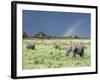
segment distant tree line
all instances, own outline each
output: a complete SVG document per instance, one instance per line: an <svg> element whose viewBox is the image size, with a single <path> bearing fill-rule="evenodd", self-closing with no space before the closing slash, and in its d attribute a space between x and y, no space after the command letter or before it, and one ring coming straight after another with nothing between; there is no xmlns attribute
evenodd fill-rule
<svg viewBox="0 0 100 80"><path fill-rule="evenodd" d="M66 39L91 39L88 37L81 37L77 35L73 36L69 35L71 36L64 37L60 37L51 35L47 35L46 33L42 32L38 32L33 35L34 36L30 36L25 32L23 32L23 36L24 40L26 38L34 38L45 39L43 38L51 39L55 39L53 38L57 39L57 38L61 39L59 38L63 39L61 38Z"/></svg>

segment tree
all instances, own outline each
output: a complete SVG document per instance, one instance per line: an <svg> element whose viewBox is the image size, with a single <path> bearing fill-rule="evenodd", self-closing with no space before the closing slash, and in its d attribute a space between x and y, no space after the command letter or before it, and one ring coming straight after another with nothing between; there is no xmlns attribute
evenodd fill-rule
<svg viewBox="0 0 100 80"><path fill-rule="evenodd" d="M43 32L38 32L33 36L37 38L42 38L46 37L46 34Z"/></svg>
<svg viewBox="0 0 100 80"><path fill-rule="evenodd" d="M53 35L50 35L46 37L49 39L54 37L51 36Z"/></svg>
<svg viewBox="0 0 100 80"><path fill-rule="evenodd" d="M28 38L28 36L26 32L23 32L23 38Z"/></svg>
<svg viewBox="0 0 100 80"><path fill-rule="evenodd" d="M77 39L81 38L80 37L76 35L74 38Z"/></svg>

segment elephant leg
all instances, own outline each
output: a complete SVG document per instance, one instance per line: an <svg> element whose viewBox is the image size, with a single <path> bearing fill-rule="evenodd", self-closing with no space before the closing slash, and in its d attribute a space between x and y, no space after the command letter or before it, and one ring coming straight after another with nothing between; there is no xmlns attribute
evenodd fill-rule
<svg viewBox="0 0 100 80"><path fill-rule="evenodd" d="M73 53L73 54L72 58L76 58L76 53Z"/></svg>
<svg viewBox="0 0 100 80"><path fill-rule="evenodd" d="M82 52L79 53L81 54L79 54L82 59L85 55L83 50Z"/></svg>

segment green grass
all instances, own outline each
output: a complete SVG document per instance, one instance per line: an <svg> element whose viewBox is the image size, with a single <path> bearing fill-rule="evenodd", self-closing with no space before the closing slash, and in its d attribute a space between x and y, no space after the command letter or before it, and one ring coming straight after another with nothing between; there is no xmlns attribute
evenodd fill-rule
<svg viewBox="0 0 100 80"><path fill-rule="evenodd" d="M70 46L69 40L62 39L62 40L60 39L59 41L58 39L56 40L55 39L49 40L44 39L43 41L34 39L32 40L23 40L23 61L22 59L23 65L23 69L34 69L49 68L57 68L72 67L78 67L91 66L91 62L90 59L91 55L90 52L91 54L90 50L91 52L90 47L90 40L81 40L83 39L75 40L70 40L75 43L78 42L83 42L86 48L85 49L85 55L82 59L79 55L75 56L77 57L72 59L72 54L71 54L68 56L66 56L66 50L62 48L66 48ZM36 45L35 48L36 46L35 50L29 49L28 49L25 47L29 44L34 44ZM59 44L62 49L55 49L53 46L53 44L56 42Z"/></svg>

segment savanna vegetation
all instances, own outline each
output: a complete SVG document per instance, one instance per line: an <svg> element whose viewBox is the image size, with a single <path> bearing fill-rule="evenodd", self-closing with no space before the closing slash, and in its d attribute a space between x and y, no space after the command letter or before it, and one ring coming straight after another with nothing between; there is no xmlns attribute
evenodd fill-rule
<svg viewBox="0 0 100 80"><path fill-rule="evenodd" d="M23 65L23 69L35 69L39 68L37 69L44 68L56 68L73 67L81 67L90 66L91 64L90 57L91 59L91 54L90 49L91 49L90 45L91 47L90 39L86 38L81 38L78 36L73 37L69 38L67 37L66 39L65 37L61 38L50 36L50 35L48 36L44 33L40 32L38 33L36 33L33 37L29 37L25 32L23 35L23 59L22 57ZM71 43L69 42L76 43L80 43L82 42L84 46L84 55L85 56L81 57L78 55L77 54L75 58L72 58L73 53L72 52L68 55L70 56L66 56L67 49L71 46Z"/></svg>

